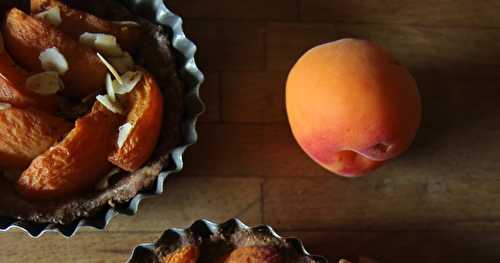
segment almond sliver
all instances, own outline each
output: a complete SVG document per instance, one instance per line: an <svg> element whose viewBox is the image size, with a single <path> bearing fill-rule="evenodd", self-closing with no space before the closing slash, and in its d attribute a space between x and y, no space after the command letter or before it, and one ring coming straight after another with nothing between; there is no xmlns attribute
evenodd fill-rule
<svg viewBox="0 0 500 263"><path fill-rule="evenodd" d="M117 103L119 102L114 102L110 99L108 95L98 95L96 98L102 105L110 111L114 113L121 114L123 114L123 110L120 104Z"/></svg>
<svg viewBox="0 0 500 263"><path fill-rule="evenodd" d="M3 110L5 110L11 108L11 104L7 103L0 103L0 111Z"/></svg>
<svg viewBox="0 0 500 263"><path fill-rule="evenodd" d="M59 7L55 6L57 7L53 7L45 11L39 13L34 16L38 18L39 18L49 23L54 26L58 26L62 23L62 19L60 14L60 10Z"/></svg>
<svg viewBox="0 0 500 263"><path fill-rule="evenodd" d="M111 100L111 101L115 102L116 100L115 89L113 85L113 82L111 78L111 75L108 73L106 76L106 88L107 94Z"/></svg>
<svg viewBox="0 0 500 263"><path fill-rule="evenodd" d="M122 148L126 141L134 126L130 123L129 124L128 122L123 125L119 127L119 132L117 140L117 145L119 149Z"/></svg>
<svg viewBox="0 0 500 263"><path fill-rule="evenodd" d="M26 83L26 88L38 94L45 95L49 95L54 94L63 89L64 89L64 84L60 78L58 72L52 71L48 71L40 73L31 76L27 78Z"/></svg>
<svg viewBox="0 0 500 263"><path fill-rule="evenodd" d="M123 81L118 73L114 67L99 53L97 53L98 58L99 58L108 69L114 77L115 77L119 84L123 84Z"/></svg>
<svg viewBox="0 0 500 263"><path fill-rule="evenodd" d="M133 67L134 63L132 56L127 52L123 52L120 56L112 57L108 58L110 63L120 74L124 74L125 73Z"/></svg>
<svg viewBox="0 0 500 263"><path fill-rule="evenodd" d="M42 68L46 71L55 71L59 73L60 75L64 75L68 70L69 68L68 63L66 59L63 54L59 52L58 48L52 47L54 48L49 48L40 53L39 58L41 62Z"/></svg>
<svg viewBox="0 0 500 263"><path fill-rule="evenodd" d="M138 71L135 72L129 71L122 75L123 84L115 83L114 82L115 92L116 94L120 94L121 95L126 94L132 91L135 87L141 80L143 75L142 72Z"/></svg>

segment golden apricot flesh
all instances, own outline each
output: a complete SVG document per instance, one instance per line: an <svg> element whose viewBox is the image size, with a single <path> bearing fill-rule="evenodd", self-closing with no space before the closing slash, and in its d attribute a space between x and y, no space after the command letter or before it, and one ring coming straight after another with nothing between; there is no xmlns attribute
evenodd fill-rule
<svg viewBox="0 0 500 263"><path fill-rule="evenodd" d="M198 260L200 252L198 247L192 245L188 245L188 246L183 247L176 250L166 255L160 259L160 263L196 263Z"/></svg>
<svg viewBox="0 0 500 263"><path fill-rule="evenodd" d="M20 109L12 107L0 111L0 169L23 169L27 167L33 159L44 152L62 139L71 128L71 124L62 119L34 109Z"/></svg>
<svg viewBox="0 0 500 263"><path fill-rule="evenodd" d="M385 161L400 155L411 145L421 121L421 102L416 82L408 71L394 59L388 51L368 41L353 39L344 39L318 46L305 53L297 62L289 73L286 88L286 105L289 122L294 136L301 147L312 159L328 170L343 176L359 176L380 166Z"/></svg>
<svg viewBox="0 0 500 263"><path fill-rule="evenodd" d="M91 112L76 121L75 126L63 140L33 160L31 164L22 174L17 183L20 193L28 199L41 200L46 200L73 196L89 190L112 169L112 165L107 161L107 157L113 149L113 139L121 120L120 116L109 111L96 101Z"/></svg>
<svg viewBox="0 0 500 263"><path fill-rule="evenodd" d="M266 247L252 246L250 247L246 247L238 248L232 251L229 255L224 261L224 263L238 263L242 262L249 263L277 263L284 262L281 255L280 256L279 250L272 247Z"/></svg>
<svg viewBox="0 0 500 263"><path fill-rule="evenodd" d="M43 95L37 94L25 88L26 81L28 77L28 73L18 66L15 63L5 49L3 43L3 38L0 36L0 102L7 103L20 108L26 108L30 107L52 113L56 112L58 108L56 97L55 95Z"/></svg>
<svg viewBox="0 0 500 263"><path fill-rule="evenodd" d="M70 35L75 39L79 39L80 35L86 32L93 33L102 33L112 35L116 37L121 47L130 52L132 52L138 44L141 37L141 31L139 26L127 24L114 23L100 18L88 13L74 9L57 0L31 0L31 13L38 13L54 7L59 7L61 18L61 24L57 26L61 30Z"/></svg>
<svg viewBox="0 0 500 263"><path fill-rule="evenodd" d="M134 171L141 167L150 157L155 147L159 137L162 122L163 108L163 98L160 90L153 77L150 73L144 71L142 79L132 91L127 94L129 112L127 116L127 122L131 124L133 128L122 146L113 152L109 157L109 161L115 165L127 171Z"/></svg>
<svg viewBox="0 0 500 263"><path fill-rule="evenodd" d="M8 12L4 27L4 37L5 45L16 62L29 71L34 72L39 72L43 71L40 59L40 54L48 49L56 48L64 57L67 61L69 69L62 78L67 88L63 89L63 94L76 98L82 99L91 94L104 87L107 70L97 56L96 52L90 48L82 45L65 33L51 25L28 15L18 9L13 8Z"/></svg>

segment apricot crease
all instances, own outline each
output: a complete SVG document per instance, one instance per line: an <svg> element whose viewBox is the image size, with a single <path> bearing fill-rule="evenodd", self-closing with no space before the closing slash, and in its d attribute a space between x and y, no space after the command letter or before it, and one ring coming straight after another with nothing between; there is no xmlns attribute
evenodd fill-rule
<svg viewBox="0 0 500 263"><path fill-rule="evenodd" d="M44 152L50 147L60 141L71 128L72 125L62 119L34 109L26 109L10 108L5 110L0 110L0 168L7 169L23 169L27 167L33 159Z"/></svg>
<svg viewBox="0 0 500 263"><path fill-rule="evenodd" d="M119 116L109 111L98 102L96 102L93 107L92 111L85 116L77 120L75 126L62 142L52 147L34 160L28 168L23 173L18 181L18 188L21 194L29 199L42 200L71 197L91 189L99 180L109 172L112 166L107 162L107 157L113 149L113 139L118 126L121 120Z"/></svg>
<svg viewBox="0 0 500 263"><path fill-rule="evenodd" d="M40 53L49 48L57 48L65 57L69 65L69 71L63 76L63 80L67 88L63 90L63 94L77 98L83 98L103 87L107 70L103 64L102 64L93 50L80 44L67 34L49 24L25 14L21 10L14 8L8 12L4 28L4 39L7 48L16 62L23 67L32 72L41 72L42 70L39 58Z"/></svg>
<svg viewBox="0 0 500 263"><path fill-rule="evenodd" d="M58 28L70 35L75 39L79 38L81 34L86 32L93 33L103 33L112 35L116 37L121 47L129 52L133 52L141 37L141 32L140 27L127 24L121 24L102 19L91 14L78 10L72 8L57 0L31 0L31 12L35 14L53 7L59 7L61 15L62 21Z"/></svg>
<svg viewBox="0 0 500 263"><path fill-rule="evenodd" d="M128 96L128 106L129 112L127 118L128 123L132 124L133 128L122 147L114 151L109 157L110 162L123 169L129 171L134 171L141 167L150 157L157 143L162 122L163 108L163 97L152 75L144 70L144 75L141 81Z"/></svg>

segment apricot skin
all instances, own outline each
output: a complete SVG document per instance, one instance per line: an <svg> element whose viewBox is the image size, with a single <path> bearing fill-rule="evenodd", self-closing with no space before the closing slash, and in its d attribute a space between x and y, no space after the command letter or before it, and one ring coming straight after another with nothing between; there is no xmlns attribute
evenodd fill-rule
<svg viewBox="0 0 500 263"><path fill-rule="evenodd" d="M301 57L289 73L286 92L286 104L289 122L293 133L300 146L315 161L328 170L343 176L359 176L382 165L384 161L391 159L401 154L409 147L415 136L421 120L421 104L416 82L407 70L393 59L387 51L376 45L367 41L352 39L343 39L313 48Z"/></svg>
<svg viewBox="0 0 500 263"><path fill-rule="evenodd" d="M66 87L62 93L75 98L84 98L88 95L102 88L105 82L105 77L108 71L91 48L85 47L69 36L51 25L27 15L18 9L14 8L8 12L4 27L4 35L5 45L14 59L19 65L32 72L43 72L39 58L40 53L48 48L56 47L65 57L69 65L69 71L62 77Z"/></svg>
<svg viewBox="0 0 500 263"><path fill-rule="evenodd" d="M127 25L119 25L82 11L73 9L59 1L55 0L31 0L31 13L37 13L56 6L60 8L62 21L58 28L70 35L75 39L79 39L80 35L85 32L96 33L103 33L112 35L116 37L121 47L130 52L134 51L141 37L141 32L140 27Z"/></svg>
<svg viewBox="0 0 500 263"><path fill-rule="evenodd" d="M200 254L198 247L191 245L189 245L178 249L171 253L166 255L162 258L161 258L160 262L165 263L196 263L199 257L199 252Z"/></svg>
<svg viewBox="0 0 500 263"><path fill-rule="evenodd" d="M122 169L129 171L134 171L141 167L150 157L157 143L159 136L162 122L163 108L163 98L160 90L151 74L144 71L144 75L141 81L128 96L129 112L127 117L127 121L135 126L127 138L124 145L119 149L115 150L109 157L109 161Z"/></svg>
<svg viewBox="0 0 500 263"><path fill-rule="evenodd" d="M76 121L75 126L63 140L36 158L22 174L18 181L18 190L25 198L36 200L46 200L74 196L91 189L97 182L111 170L112 166L107 160L107 156L113 149L113 138L121 121L121 117L109 111L96 101L91 112Z"/></svg>
<svg viewBox="0 0 500 263"><path fill-rule="evenodd" d="M274 248L266 247L259 247L254 246L250 247L244 247L236 249L230 253L223 263L239 263L243 262L248 263L278 263L283 262L282 258L278 250Z"/></svg>
<svg viewBox="0 0 500 263"><path fill-rule="evenodd" d="M44 112L33 109L26 109L11 108L4 110L0 110L0 138L2 138L0 142L0 168L13 170L24 169L28 166L33 159L63 138L70 129L72 125L60 118L52 116Z"/></svg>

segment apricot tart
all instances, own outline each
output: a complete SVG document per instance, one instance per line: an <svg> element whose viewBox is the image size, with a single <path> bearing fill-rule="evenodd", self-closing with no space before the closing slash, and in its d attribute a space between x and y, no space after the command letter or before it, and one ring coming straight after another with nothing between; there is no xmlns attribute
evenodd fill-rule
<svg viewBox="0 0 500 263"><path fill-rule="evenodd" d="M179 76L173 49L169 41L171 36L164 28L130 12L126 7L112 0L96 1L31 0L31 10L20 10L16 4L2 10L4 16L0 41L0 177L0 227L8 217L15 225L38 224L38 230L26 229L35 236L50 224L54 229L69 224L79 225L82 218L90 219L98 214L109 213L109 208L125 204L141 190L162 191L154 183L160 173L166 170L173 149L183 143L180 128L185 108L183 101L188 90Z"/></svg>
<svg viewBox="0 0 500 263"><path fill-rule="evenodd" d="M292 262L311 263L316 262L320 263L327 262L323 257L310 255L304 248L300 240L293 238L283 238L277 235L270 226L261 226L250 228L235 218L220 225L204 220L197 221L189 228L184 230L178 229L170 229L164 232L156 243L142 245L135 248L129 262L134 263L194 263L198 262L231 263L283 263Z"/></svg>

